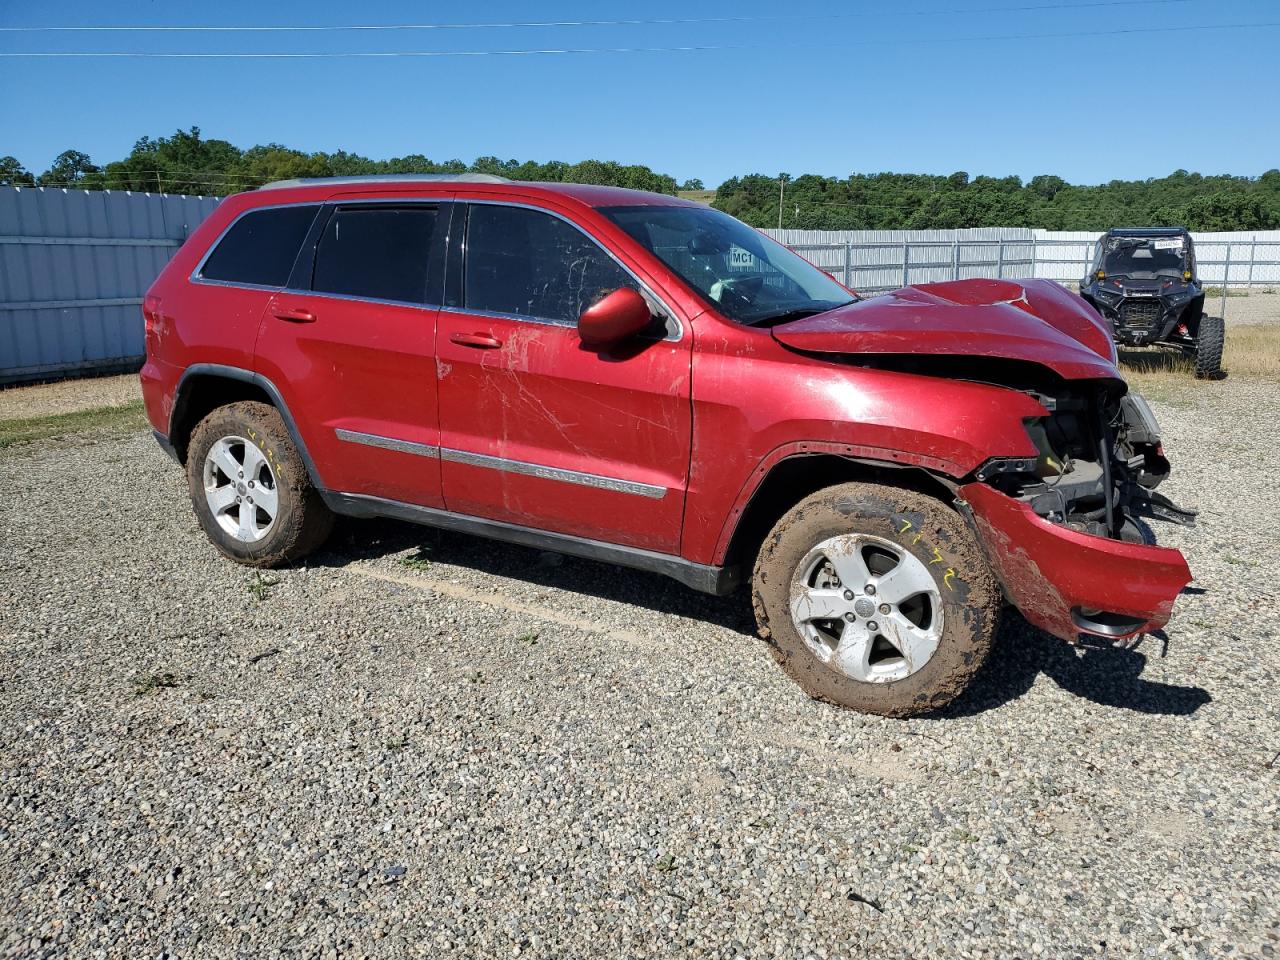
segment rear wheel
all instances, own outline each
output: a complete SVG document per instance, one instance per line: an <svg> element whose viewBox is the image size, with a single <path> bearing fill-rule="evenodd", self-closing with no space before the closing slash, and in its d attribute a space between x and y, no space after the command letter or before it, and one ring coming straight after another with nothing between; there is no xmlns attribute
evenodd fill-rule
<svg viewBox="0 0 1280 960"><path fill-rule="evenodd" d="M323 544L332 528L333 517L310 482L307 472L278 412L268 404L246 401L217 408L197 425L188 448L187 475L192 504L203 529L220 552L239 563L260 567L277 567L299 559Z"/></svg>
<svg viewBox="0 0 1280 960"><path fill-rule="evenodd" d="M1203 316L1200 321L1196 339L1194 369L1196 379L1218 379L1221 375L1221 365L1225 339L1225 327L1223 318L1207 316Z"/></svg>
<svg viewBox="0 0 1280 960"><path fill-rule="evenodd" d="M782 518L766 538L755 567L752 597L761 634L771 642L775 660L810 696L860 711L898 717L923 713L943 706L966 688L989 652L999 618L1000 592L972 535L957 513L923 495L880 485L849 483L823 490L805 499Z"/></svg>

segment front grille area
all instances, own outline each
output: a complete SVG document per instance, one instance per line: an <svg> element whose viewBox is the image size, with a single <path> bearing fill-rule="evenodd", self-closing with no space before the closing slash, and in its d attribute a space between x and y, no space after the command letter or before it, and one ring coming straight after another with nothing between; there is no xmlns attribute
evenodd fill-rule
<svg viewBox="0 0 1280 960"><path fill-rule="evenodd" d="M1158 326L1162 313L1162 305L1158 299L1148 299L1125 300L1119 307L1120 326L1127 329L1149 331L1153 330Z"/></svg>

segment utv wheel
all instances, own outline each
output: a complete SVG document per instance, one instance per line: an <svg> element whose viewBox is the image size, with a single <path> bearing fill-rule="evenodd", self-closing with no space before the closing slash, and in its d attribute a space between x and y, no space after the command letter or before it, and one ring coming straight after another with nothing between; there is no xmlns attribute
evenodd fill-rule
<svg viewBox="0 0 1280 960"><path fill-rule="evenodd" d="M188 448L187 475L192 503L202 528L220 552L239 563L259 567L277 567L299 559L323 544L332 527L333 517L310 482L307 472L277 410L260 402L240 402L216 409L197 425Z"/></svg>
<svg viewBox="0 0 1280 960"><path fill-rule="evenodd" d="M777 523L764 542L754 569L753 600L758 626L783 670L814 698L867 713L903 717L938 709L965 689L987 656L999 621L1001 593L964 521L952 510L924 495L875 484L849 483L819 491L798 504Z"/></svg>
<svg viewBox="0 0 1280 960"><path fill-rule="evenodd" d="M1200 321L1196 340L1194 370L1194 374L1197 379L1218 379L1221 375L1221 364L1224 347L1225 335L1224 319L1219 317L1203 316Z"/></svg>

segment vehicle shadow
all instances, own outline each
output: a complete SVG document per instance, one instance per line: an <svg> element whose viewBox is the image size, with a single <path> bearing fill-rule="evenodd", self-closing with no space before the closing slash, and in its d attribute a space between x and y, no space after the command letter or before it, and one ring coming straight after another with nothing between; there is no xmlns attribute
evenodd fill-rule
<svg viewBox="0 0 1280 960"><path fill-rule="evenodd" d="M373 559L410 550L406 571L429 577L432 562L464 567L480 572L641 607L671 615L704 621L741 634L743 643L758 643L748 590L742 589L725 598L702 594L661 575L387 519L355 520L342 517L328 546L314 561L337 569L355 561ZM971 716L995 709L1024 695L1042 671L1068 692L1101 705L1152 714L1190 715L1213 698L1204 689L1152 682L1141 678L1148 658L1141 649L1120 649L1104 643L1088 646L1080 657L1076 648L1029 625L1015 610L1006 613L990 656L968 691L933 718Z"/></svg>
<svg viewBox="0 0 1280 960"><path fill-rule="evenodd" d="M1118 350L1118 362L1122 369L1142 374L1167 374L1194 379L1194 363L1190 357L1178 350L1156 347L1146 348L1122 348ZM1224 380L1228 378L1228 371L1220 371L1217 375L1209 379Z"/></svg>
<svg viewBox="0 0 1280 960"><path fill-rule="evenodd" d="M339 568L354 560L366 560L414 549L405 570L430 577L429 563L437 562L464 567L486 574L516 579L555 589L576 592L673 615L705 621L755 639L756 633L749 595L743 589L725 598L703 594L661 575L464 534L428 528L390 519L356 520L341 517L332 539L314 562Z"/></svg>
<svg viewBox="0 0 1280 960"><path fill-rule="evenodd" d="M1189 375L1193 372L1193 364L1189 357L1177 350L1149 347L1151 348L1119 348L1118 353L1119 364L1124 368L1141 373L1173 373Z"/></svg>
<svg viewBox="0 0 1280 960"><path fill-rule="evenodd" d="M1148 637L1139 648L1125 649L1100 640L1075 647L1028 624L1015 610L1007 610L990 656L969 689L948 707L933 716L939 719L980 714L1019 698L1030 689L1039 673L1047 674L1063 690L1100 705L1142 713L1176 716L1188 716L1213 699L1206 689L1196 686L1182 686L1147 680L1142 677L1150 650L1158 650L1158 640Z"/></svg>

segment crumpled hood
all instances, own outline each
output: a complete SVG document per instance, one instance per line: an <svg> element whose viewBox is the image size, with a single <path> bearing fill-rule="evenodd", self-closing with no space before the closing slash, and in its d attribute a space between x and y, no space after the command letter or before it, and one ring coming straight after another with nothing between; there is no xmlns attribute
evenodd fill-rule
<svg viewBox="0 0 1280 960"><path fill-rule="evenodd" d="M774 338L785 346L806 352L849 354L926 354L1008 358L1040 364L1066 379L1122 379L1112 359L1114 346L1103 320L1084 300L1052 281L1039 279L1013 280L973 279L912 286L773 328Z"/></svg>

